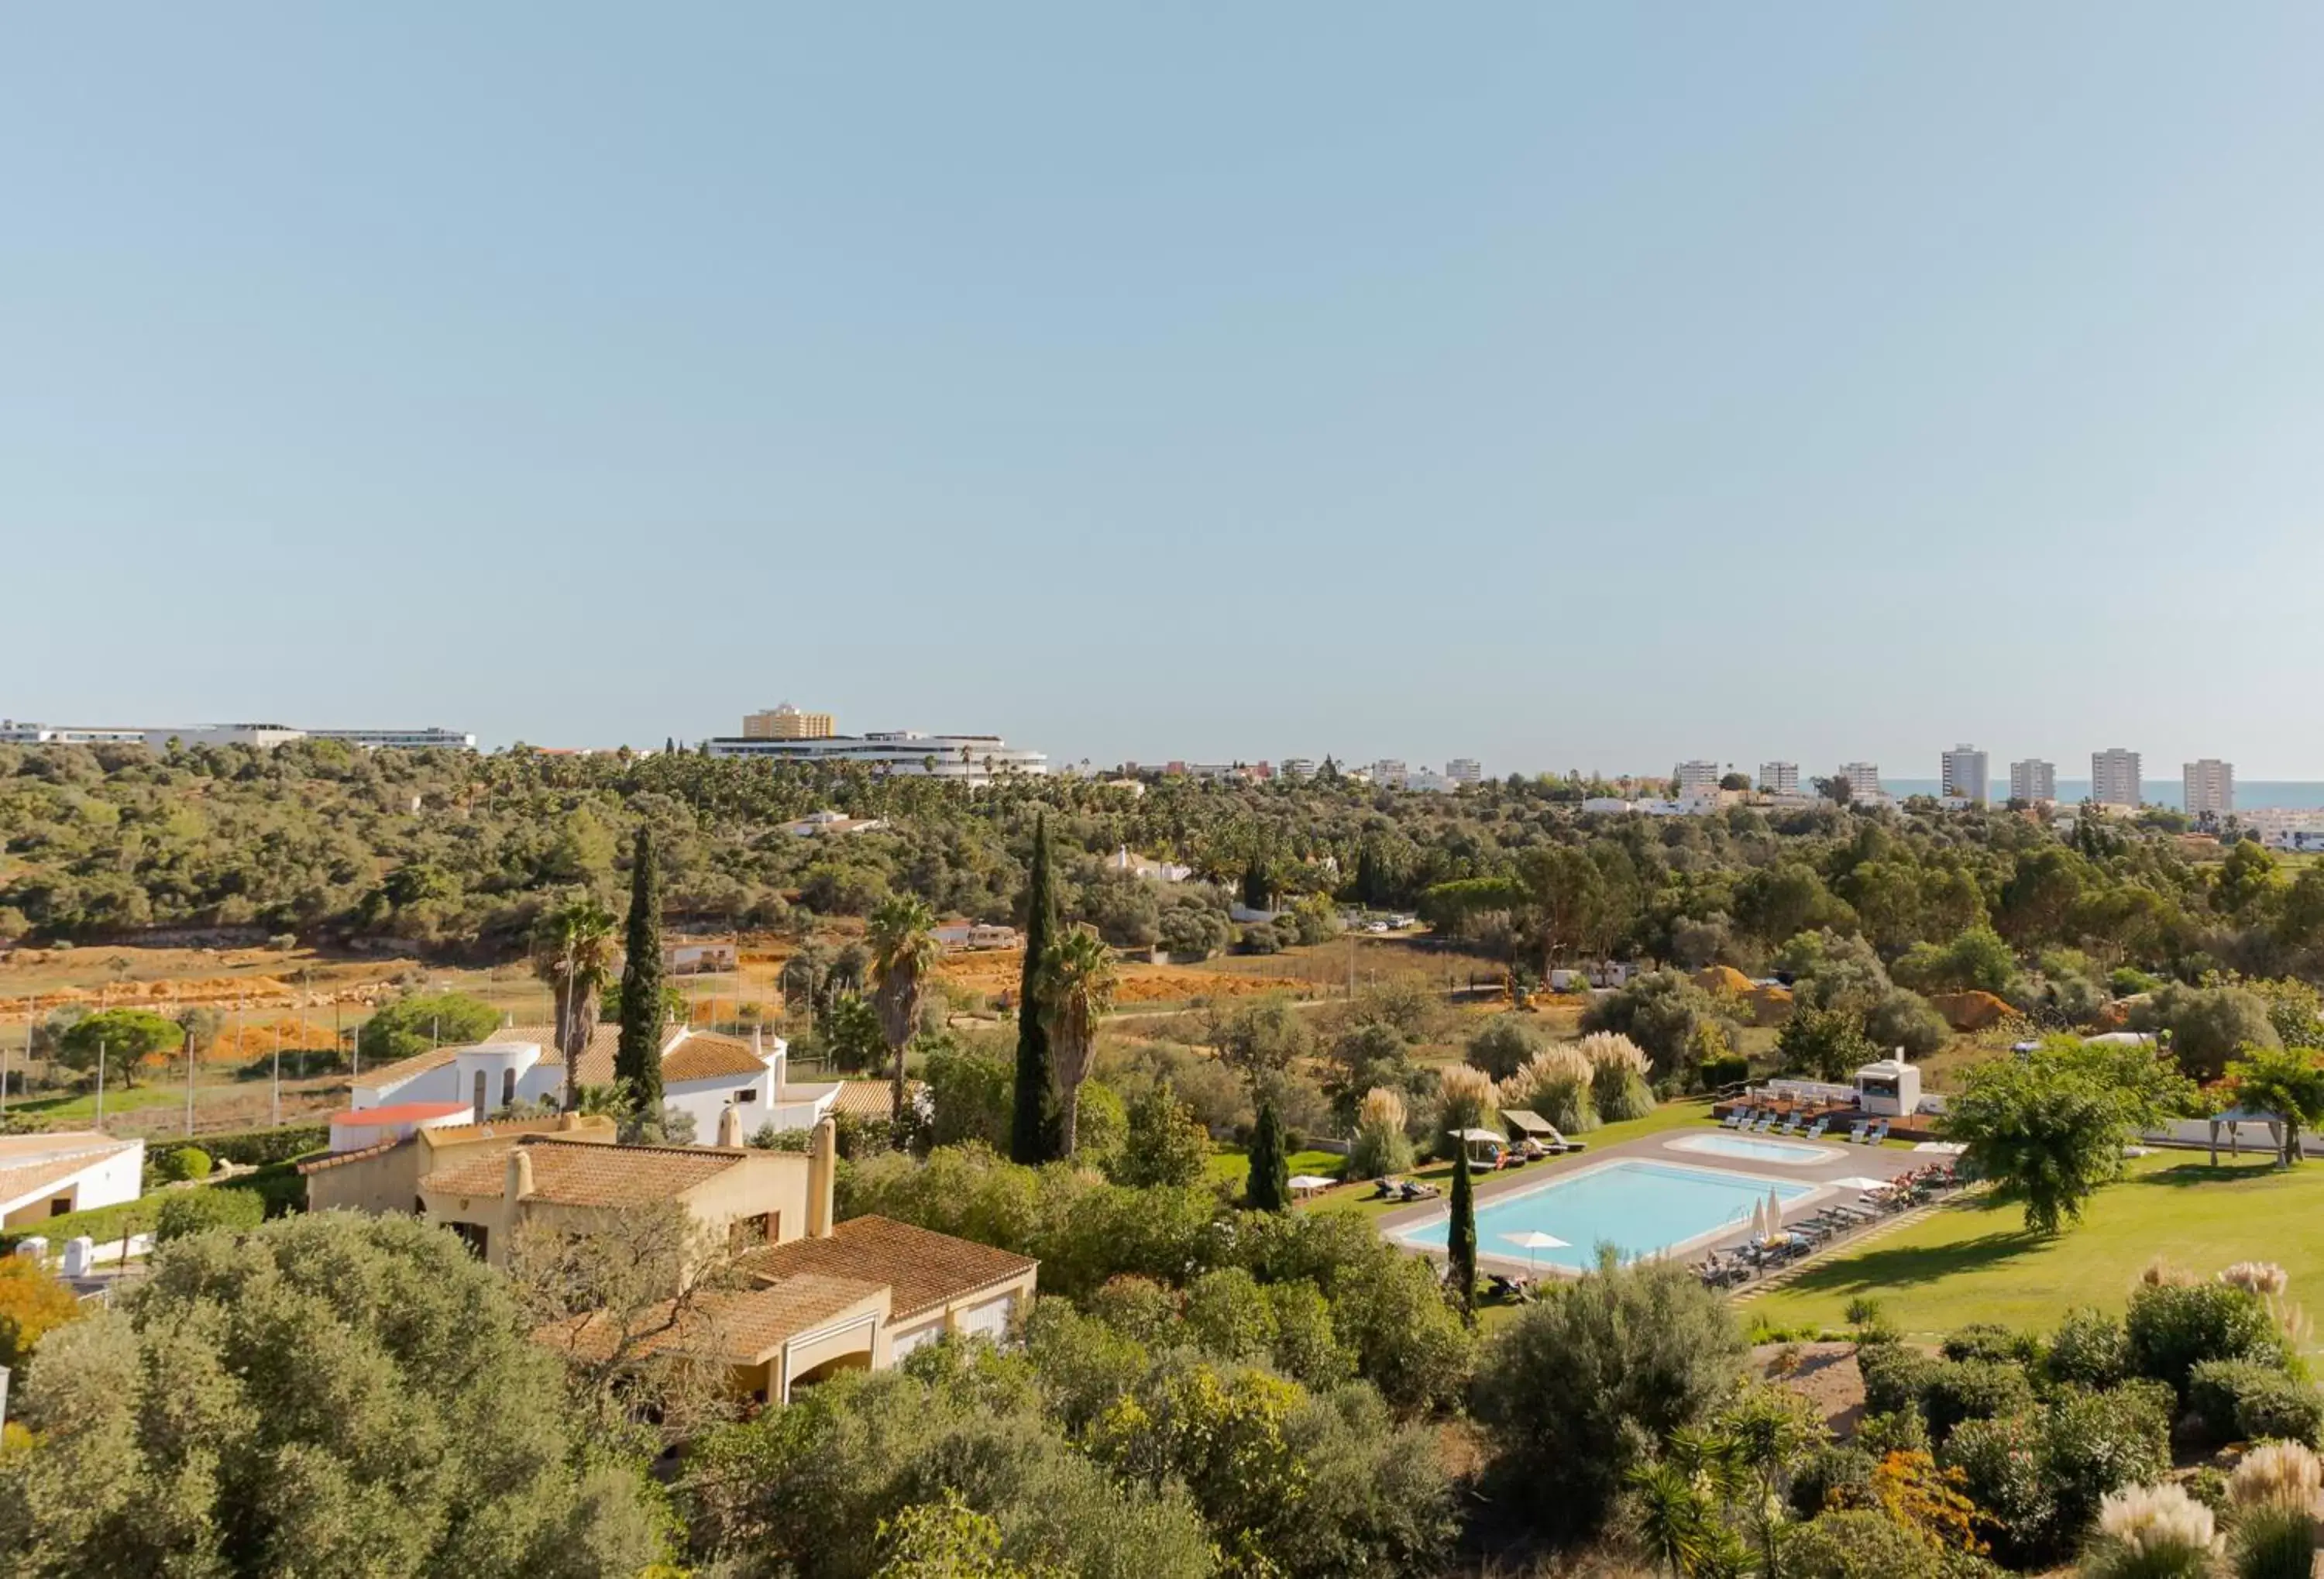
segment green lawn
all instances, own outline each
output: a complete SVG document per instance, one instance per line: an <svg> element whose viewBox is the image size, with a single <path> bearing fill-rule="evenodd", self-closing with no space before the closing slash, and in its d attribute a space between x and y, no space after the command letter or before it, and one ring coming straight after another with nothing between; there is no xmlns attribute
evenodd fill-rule
<svg viewBox="0 0 2324 1579"><path fill-rule="evenodd" d="M108 1116L158 1107L184 1107L185 1091L183 1085L151 1084L127 1087L109 1085L105 1094L105 1111ZM49 1119L94 1119L97 1103L93 1089L77 1094L12 1097L6 1105L9 1113ZM198 1111L202 1094L222 1087L202 1086L197 1089Z"/></svg>
<svg viewBox="0 0 2324 1579"><path fill-rule="evenodd" d="M2017 1328L2052 1326L2069 1307L2083 1304L2119 1310L2144 1268L2158 1256L2203 1275L2246 1259L2275 1261L2290 1273L2292 1297L2314 1307L2324 1297L2324 1167L2311 1163L2280 1171L2261 1159L2212 1168L2201 1153L2167 1152L2133 1161L2130 1177L2102 1191L2088 1206L2083 1223L2052 1240L2024 1233L2021 1209L1980 1196L1961 1199L1864 1250L1808 1269L1793 1285L1749 1304L1749 1315L1778 1326L1840 1326L1847 1302L1859 1294L1874 1295L1908 1335L1932 1335L1973 1322L1996 1322Z"/></svg>

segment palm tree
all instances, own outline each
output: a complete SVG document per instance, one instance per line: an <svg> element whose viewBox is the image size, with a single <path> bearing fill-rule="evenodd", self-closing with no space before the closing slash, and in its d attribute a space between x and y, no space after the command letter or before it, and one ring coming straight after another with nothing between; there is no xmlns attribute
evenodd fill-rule
<svg viewBox="0 0 2324 1579"><path fill-rule="evenodd" d="M1092 927L1077 923L1049 945L1043 973L1047 1002L1043 1008L1049 1026L1052 1073L1059 1094L1059 1154L1071 1158L1076 1150L1078 1093L1093 1064L1098 1022L1112 1003L1119 979L1113 953Z"/></svg>
<svg viewBox="0 0 2324 1579"><path fill-rule="evenodd" d="M617 952L614 919L593 900L584 898L546 912L537 923L533 936L532 965L537 975L550 985L555 997L556 1025L554 1038L565 1065L564 1110L577 1111L580 1104L579 1064L601 1014L601 994L613 972Z"/></svg>
<svg viewBox="0 0 2324 1579"><path fill-rule="evenodd" d="M906 1048L917 1028L924 988L939 950L933 933L935 917L927 906L916 897L899 894L884 899L870 915L867 931L877 1010L883 1034L892 1053L891 1112L899 1126L905 1113Z"/></svg>

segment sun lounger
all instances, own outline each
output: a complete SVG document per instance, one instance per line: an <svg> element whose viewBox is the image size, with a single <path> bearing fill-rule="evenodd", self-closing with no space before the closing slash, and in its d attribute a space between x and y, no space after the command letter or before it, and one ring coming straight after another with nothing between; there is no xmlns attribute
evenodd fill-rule
<svg viewBox="0 0 2324 1579"><path fill-rule="evenodd" d="M1884 1118L1876 1122L1872 1129L1868 1134L1867 1140L1868 1144L1878 1144L1884 1142L1888 1138L1889 1122Z"/></svg>
<svg viewBox="0 0 2324 1579"><path fill-rule="evenodd" d="M1847 1139L1851 1144L1859 1144L1864 1141L1868 1129L1868 1121L1858 1121L1851 1125Z"/></svg>
<svg viewBox="0 0 2324 1579"><path fill-rule="evenodd" d="M1750 1117L1750 1109L1738 1108L1730 1113L1720 1121L1720 1128L1731 1130L1738 1129L1748 1122Z"/></svg>
<svg viewBox="0 0 2324 1579"><path fill-rule="evenodd" d="M1806 1138L1812 1139L1821 1137L1826 1133L1829 1122L1827 1118L1819 1116L1803 1132Z"/></svg>

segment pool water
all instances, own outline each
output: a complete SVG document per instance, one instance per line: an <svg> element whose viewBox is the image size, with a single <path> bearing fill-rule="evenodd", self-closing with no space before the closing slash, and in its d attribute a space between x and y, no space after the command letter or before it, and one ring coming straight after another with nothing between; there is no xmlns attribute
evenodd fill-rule
<svg viewBox="0 0 2324 1579"><path fill-rule="evenodd" d="M1612 1243L1625 1259L1651 1254L1726 1228L1747 1226L1755 1205L1773 1192L1785 1204L1811 1194L1817 1186L1627 1157L1560 1177L1538 1188L1482 1203L1476 1211L1479 1255L1583 1270L1596 1266L1598 1243ZM1442 1248L1447 1242L1447 1219L1442 1214L1397 1235L1414 1246ZM1529 1252L1505 1236L1537 1231L1568 1242L1566 1247Z"/></svg>
<svg viewBox="0 0 2324 1579"><path fill-rule="evenodd" d="M1730 1132L1685 1134L1664 1142L1667 1150L1794 1166L1821 1162L1843 1153L1817 1145Z"/></svg>

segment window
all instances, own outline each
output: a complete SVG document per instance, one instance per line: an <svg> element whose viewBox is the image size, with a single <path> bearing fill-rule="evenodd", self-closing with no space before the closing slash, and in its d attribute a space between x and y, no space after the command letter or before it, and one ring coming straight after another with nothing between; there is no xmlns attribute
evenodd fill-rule
<svg viewBox="0 0 2324 1579"><path fill-rule="evenodd" d="M481 1069L474 1072L472 1106L475 1122L482 1122L486 1115L487 1087L485 1072Z"/></svg>
<svg viewBox="0 0 2324 1579"><path fill-rule="evenodd" d="M740 1089L734 1093L734 1099L738 1103L755 1102L758 1094L755 1086Z"/></svg>
<svg viewBox="0 0 2324 1579"><path fill-rule="evenodd" d="M779 1237L779 1214L762 1213L733 1221L729 1229L729 1249L731 1253L739 1253L759 1246L778 1243Z"/></svg>
<svg viewBox="0 0 2324 1579"><path fill-rule="evenodd" d="M454 1233L461 1239L474 1255L480 1260L488 1259L489 1230L484 1224L455 1222L449 1224Z"/></svg>
<svg viewBox="0 0 2324 1579"><path fill-rule="evenodd" d="M513 1067L503 1070L501 1106L505 1109L515 1103L517 1075Z"/></svg>

